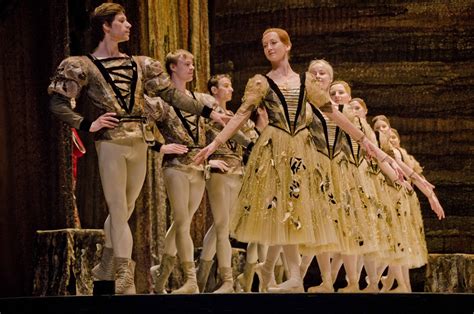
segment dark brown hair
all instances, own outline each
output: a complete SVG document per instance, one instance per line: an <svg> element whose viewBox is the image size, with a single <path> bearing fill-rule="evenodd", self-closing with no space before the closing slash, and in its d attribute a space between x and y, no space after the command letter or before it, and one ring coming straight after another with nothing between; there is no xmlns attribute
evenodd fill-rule
<svg viewBox="0 0 474 314"><path fill-rule="evenodd" d="M96 7L91 15L91 31L92 41L93 47L97 47L98 44L104 39L105 35L103 28L103 24L111 25L114 20L116 15L121 13L125 14L125 9L120 4L114 3L104 3L97 7Z"/></svg>
<svg viewBox="0 0 474 314"><path fill-rule="evenodd" d="M227 78L230 80L231 80L231 76L228 74L216 74L212 76L211 77L207 83L207 87L210 94L212 95L212 87L218 87L218 85L219 81L223 78Z"/></svg>

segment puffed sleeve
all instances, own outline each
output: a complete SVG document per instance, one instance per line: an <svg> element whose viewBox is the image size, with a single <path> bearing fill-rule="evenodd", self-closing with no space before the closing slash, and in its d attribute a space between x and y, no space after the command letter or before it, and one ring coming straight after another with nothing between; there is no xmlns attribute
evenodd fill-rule
<svg viewBox="0 0 474 314"><path fill-rule="evenodd" d="M256 141L258 137L258 133L255 130L255 123L251 120L249 119L244 125L241 130L250 140L250 141L254 142Z"/></svg>
<svg viewBox="0 0 474 314"><path fill-rule="evenodd" d="M242 101L242 105L238 109L237 113L241 113L250 112L250 113L258 107L268 92L269 86L267 79L263 75L258 74L251 78L250 78L246 86L244 94Z"/></svg>
<svg viewBox="0 0 474 314"><path fill-rule="evenodd" d="M326 90L322 89L319 82L312 73L306 71L306 78L305 85L307 97L308 101L313 105L319 108L323 112L332 112L333 110L329 94Z"/></svg>
<svg viewBox="0 0 474 314"><path fill-rule="evenodd" d="M164 71L160 62L149 57L142 57L144 56L138 58L139 61L143 70L143 76L144 86L148 94L152 96L158 96L160 97L172 106L184 111L202 116L208 118L212 110L213 103L203 103L196 100L173 87L169 75Z"/></svg>
<svg viewBox="0 0 474 314"><path fill-rule="evenodd" d="M165 120L168 114L170 106L162 99L159 97L151 97L147 95L144 96L145 100L145 105L144 107L145 115L150 119L157 122Z"/></svg>
<svg viewBox="0 0 474 314"><path fill-rule="evenodd" d="M80 57L69 57L61 62L56 71L54 75L48 88L48 92L51 96L54 93L60 94L68 98L77 98L83 86L87 85L87 76L85 70L85 65L83 61Z"/></svg>
<svg viewBox="0 0 474 314"><path fill-rule="evenodd" d="M247 84L242 101L242 104L236 113L234 117L230 120L222 131L216 136L215 141L221 144L225 143L233 134L242 127L244 123L248 120L253 110L254 110L259 106L263 99L267 94L269 90L269 86L268 82L264 76L260 75L256 75L250 79Z"/></svg>
<svg viewBox="0 0 474 314"><path fill-rule="evenodd" d="M56 71L48 88L48 92L51 96L49 106L50 111L57 117L68 124L72 127L86 131L90 128L91 122L85 119L71 108L71 99L79 96L82 88L88 84L84 61L79 57L69 57L61 62Z"/></svg>

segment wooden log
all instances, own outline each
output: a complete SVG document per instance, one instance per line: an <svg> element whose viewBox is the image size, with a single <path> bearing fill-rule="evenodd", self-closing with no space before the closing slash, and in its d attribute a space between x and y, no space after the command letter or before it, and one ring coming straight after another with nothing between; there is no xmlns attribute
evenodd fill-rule
<svg viewBox="0 0 474 314"><path fill-rule="evenodd" d="M426 276L425 289L426 292L459 292L472 293L474 290L474 255L470 254L430 254L429 257Z"/></svg>
<svg viewBox="0 0 474 314"><path fill-rule="evenodd" d="M33 295L40 296L77 295L92 295L93 279L92 281L91 269L99 262L101 255L102 245L104 241L104 235L103 230L91 229L61 229L57 230L38 230L36 234L36 240L34 256L34 264Z"/></svg>

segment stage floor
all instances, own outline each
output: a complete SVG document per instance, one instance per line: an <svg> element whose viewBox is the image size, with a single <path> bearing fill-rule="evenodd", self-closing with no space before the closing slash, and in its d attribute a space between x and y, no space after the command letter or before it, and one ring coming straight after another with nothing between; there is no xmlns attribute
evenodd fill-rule
<svg viewBox="0 0 474 314"><path fill-rule="evenodd" d="M299 313L311 314L316 313L378 313L382 314L395 313L399 314L414 313L441 313L445 314L460 313L474 314L474 294L463 294L453 293L447 294L433 293L389 294L313 294L309 293L293 294L282 294L237 293L231 294L163 295L95 296L32 297L6 298L0 298L0 314L27 313L73 314L96 313L130 314L137 313L239 313L247 314L280 313L290 314Z"/></svg>

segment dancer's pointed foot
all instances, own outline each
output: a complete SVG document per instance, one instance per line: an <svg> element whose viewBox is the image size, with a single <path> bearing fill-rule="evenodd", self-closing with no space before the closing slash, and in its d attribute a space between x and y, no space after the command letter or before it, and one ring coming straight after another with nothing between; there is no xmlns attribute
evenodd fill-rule
<svg viewBox="0 0 474 314"><path fill-rule="evenodd" d="M361 291L361 292L366 293L375 293L380 292L380 291L378 287L378 285L374 284L369 284L367 287L362 290Z"/></svg>
<svg viewBox="0 0 474 314"><path fill-rule="evenodd" d="M386 292L391 293L408 293L410 292L407 286L405 285L398 285L397 287Z"/></svg>
<svg viewBox="0 0 474 314"><path fill-rule="evenodd" d="M389 292L391 288L393 285L393 280L392 282L388 276L382 276L380 281L381 281L383 286L382 287L380 290L380 292Z"/></svg>
<svg viewBox="0 0 474 314"><path fill-rule="evenodd" d="M302 293L304 292L303 281L300 279L295 279L290 279L280 284L275 287L269 287L268 290L269 293Z"/></svg>
<svg viewBox="0 0 474 314"><path fill-rule="evenodd" d="M273 276L273 272L271 271L267 271L264 267L264 263L258 263L255 268L255 272L257 275L259 279L259 292L267 292L272 280Z"/></svg>
<svg viewBox="0 0 474 314"><path fill-rule="evenodd" d="M337 292L344 293L360 293L361 291L359 287L358 283L352 283L354 284L349 284L345 287L340 289L339 288Z"/></svg>
<svg viewBox="0 0 474 314"><path fill-rule="evenodd" d="M319 285L320 286L315 286L308 288L308 292L311 293L333 293L334 291L332 284L324 282Z"/></svg>

